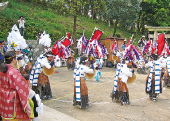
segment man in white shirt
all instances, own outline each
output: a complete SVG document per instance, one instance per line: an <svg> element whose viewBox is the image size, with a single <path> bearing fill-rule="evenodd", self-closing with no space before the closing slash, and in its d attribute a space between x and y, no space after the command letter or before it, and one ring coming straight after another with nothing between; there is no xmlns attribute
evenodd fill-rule
<svg viewBox="0 0 170 121"><path fill-rule="evenodd" d="M20 19L18 20L20 32L21 32L21 36L24 36L24 27L25 29L24 23L26 23L25 17L24 19L23 16L20 16Z"/></svg>

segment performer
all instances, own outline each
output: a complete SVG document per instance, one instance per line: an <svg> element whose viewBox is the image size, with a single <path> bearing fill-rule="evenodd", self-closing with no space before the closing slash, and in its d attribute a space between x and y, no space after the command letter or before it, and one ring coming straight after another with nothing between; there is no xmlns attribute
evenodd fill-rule
<svg viewBox="0 0 170 121"><path fill-rule="evenodd" d="M45 99L51 99L52 97L52 93L49 80L48 77L48 75L45 75L42 69L44 67L46 67L48 69L52 68L54 64L54 61L53 56L51 51L48 52L44 54L46 55L41 54L35 63L31 72L30 77L30 82L32 82L32 88L35 92L35 93L40 95L40 98L44 100Z"/></svg>
<svg viewBox="0 0 170 121"><path fill-rule="evenodd" d="M21 50L27 48L28 45L27 45L26 41L21 35L19 31L19 30L15 24L12 28L12 29L11 33L10 31L8 36L7 38L8 46L7 44L8 50L9 51L15 51L16 53L17 60L20 60L16 63L19 63L19 61L20 61L21 65L22 66L19 66L19 64L16 65L19 67L13 67L19 70L20 67L21 67L24 68L25 68L26 65L25 60L22 53L21 54ZM22 74L26 73L24 70ZM23 70L25 69L20 69Z"/></svg>
<svg viewBox="0 0 170 121"><path fill-rule="evenodd" d="M21 74L26 74L25 68L27 64L26 61L28 62L30 60L25 59L25 55L19 50L17 50L15 51L16 55L17 61L18 64L15 68L19 70Z"/></svg>
<svg viewBox="0 0 170 121"><path fill-rule="evenodd" d="M145 90L147 94L149 94L150 99L153 99L151 100L156 101L156 99L160 92L161 94L162 92L161 71L162 67L163 69L166 65L165 64L160 62L161 61L157 61L157 55L153 54L151 56L150 62L149 62L144 66L146 67L150 67L150 72L147 77L146 80L146 90Z"/></svg>
<svg viewBox="0 0 170 121"><path fill-rule="evenodd" d="M94 58L93 54L90 54L89 59L89 64L91 69L94 69Z"/></svg>
<svg viewBox="0 0 170 121"><path fill-rule="evenodd" d="M76 76L76 72L79 66L80 60L81 57L77 57L75 62L75 66L73 76L73 80L75 80Z"/></svg>
<svg viewBox="0 0 170 121"><path fill-rule="evenodd" d="M4 56L5 60L5 63L2 63L1 66L0 75L1 79L0 86L0 109L2 120L5 121L14 120L31 121L30 117L31 118L33 118L35 117L31 115L31 110L29 102L29 86L26 80L21 75L19 71L12 67L15 65L17 61L16 60L16 56L15 52L11 51L7 51Z"/></svg>
<svg viewBox="0 0 170 121"><path fill-rule="evenodd" d="M105 52L106 51L103 59L104 61L104 65L106 65L107 59L107 55L109 54L107 49L104 43L103 48L105 48Z"/></svg>
<svg viewBox="0 0 170 121"><path fill-rule="evenodd" d="M23 54L23 58L24 58L26 65L25 63L26 66L24 68L26 73L29 74L30 74L30 73L32 69L32 62L31 64L30 60L26 54Z"/></svg>
<svg viewBox="0 0 170 121"><path fill-rule="evenodd" d="M144 47L147 41L145 40L145 36L144 34L138 42L139 51L142 51L143 45Z"/></svg>
<svg viewBox="0 0 170 121"><path fill-rule="evenodd" d="M122 43L121 47L123 50L124 51L126 47L127 41L125 38L123 45Z"/></svg>
<svg viewBox="0 0 170 121"><path fill-rule="evenodd" d="M164 82L163 86L165 87L165 86L169 87L170 85L170 56L166 58L167 65L165 74L164 79L165 79Z"/></svg>
<svg viewBox="0 0 170 121"><path fill-rule="evenodd" d="M137 73L140 74L145 74L146 73L145 70L145 61L142 59L141 58L138 62L140 63L137 65Z"/></svg>
<svg viewBox="0 0 170 121"><path fill-rule="evenodd" d="M85 73L91 73L91 74L93 73L93 69L90 69L87 65L88 58L86 57L81 57L80 60L80 62L78 66L76 64L77 69L75 70L73 78L74 78L74 93L73 106L79 106L79 108L85 108L89 105L88 102L89 98L88 100L88 90L85 80Z"/></svg>
<svg viewBox="0 0 170 121"><path fill-rule="evenodd" d="M164 77L165 71L167 65L166 62L167 64L166 56L159 55L158 58L158 62L159 60L162 66L163 64L161 71L161 79Z"/></svg>
<svg viewBox="0 0 170 121"><path fill-rule="evenodd" d="M94 67L96 69L96 73L95 76L96 82L98 82L100 77L101 77L101 72L102 64L99 59L100 58L95 58Z"/></svg>
<svg viewBox="0 0 170 121"><path fill-rule="evenodd" d="M100 62L100 69L102 69L104 63L103 58L102 56L99 60ZM102 77L101 75L101 71L99 71L99 76Z"/></svg>
<svg viewBox="0 0 170 121"><path fill-rule="evenodd" d="M70 51L70 55L67 59L67 66L68 70L73 70L75 66L74 52L72 51Z"/></svg>
<svg viewBox="0 0 170 121"><path fill-rule="evenodd" d="M29 59L24 52L23 52L19 50L15 50L17 61L17 65L14 66L14 68L19 70L21 74L30 74L30 72L32 68L32 64L29 60Z"/></svg>
<svg viewBox="0 0 170 121"><path fill-rule="evenodd" d="M114 65L115 70L116 68L117 64L117 60L116 62L117 59L117 56L115 55L119 54L117 55L121 54L120 50L118 49L115 50L111 52L112 56L112 60Z"/></svg>
<svg viewBox="0 0 170 121"><path fill-rule="evenodd" d="M117 67L114 83L114 88L112 94L111 92L111 97L113 101L114 97L117 102L121 102L121 105L130 104L129 98L129 94L128 89L126 85L127 81L128 81L128 77L132 77L134 72L134 70L132 68L132 60L131 62L127 56L125 59L125 64L121 64L120 61L121 63L120 59L120 55L117 60Z"/></svg>
<svg viewBox="0 0 170 121"><path fill-rule="evenodd" d="M118 79L119 73L120 75L120 70L122 66L121 67L122 63L121 60L122 62L121 58L121 54L119 52L115 55L119 58L116 60L117 65L115 75L114 83L114 87L112 92L110 96L112 99L112 101L115 97L115 94L117 89Z"/></svg>
<svg viewBox="0 0 170 121"><path fill-rule="evenodd" d="M58 55L56 55L54 60L56 68L57 67L61 67L61 61Z"/></svg>

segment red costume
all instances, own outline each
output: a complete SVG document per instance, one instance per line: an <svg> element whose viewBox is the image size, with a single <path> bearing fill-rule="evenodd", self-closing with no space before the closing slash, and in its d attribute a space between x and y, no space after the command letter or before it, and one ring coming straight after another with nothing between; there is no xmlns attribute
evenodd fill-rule
<svg viewBox="0 0 170 121"><path fill-rule="evenodd" d="M22 75L21 77L21 75L18 70L17 70L11 65L7 64L8 68L8 71L5 73L0 72L0 93L0 108L1 116L5 119L23 119L27 120L31 119L29 117L31 114L31 110L29 102L29 90L30 88L28 83Z"/></svg>

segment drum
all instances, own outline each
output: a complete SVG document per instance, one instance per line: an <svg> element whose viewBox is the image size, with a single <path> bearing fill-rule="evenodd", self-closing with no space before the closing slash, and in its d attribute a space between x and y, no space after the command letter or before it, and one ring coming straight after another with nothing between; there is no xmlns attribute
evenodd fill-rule
<svg viewBox="0 0 170 121"><path fill-rule="evenodd" d="M43 73L48 76L52 75L55 71L55 67L53 66L49 69L48 69L45 67L43 67Z"/></svg>
<svg viewBox="0 0 170 121"><path fill-rule="evenodd" d="M119 58L115 55L113 55L112 58L113 60L117 60Z"/></svg>
<svg viewBox="0 0 170 121"><path fill-rule="evenodd" d="M127 83L129 84L133 83L136 79L136 75L134 73L132 77L128 77Z"/></svg>
<svg viewBox="0 0 170 121"><path fill-rule="evenodd" d="M92 79L95 75L96 71L95 68L93 74L85 73L85 77L88 79Z"/></svg>

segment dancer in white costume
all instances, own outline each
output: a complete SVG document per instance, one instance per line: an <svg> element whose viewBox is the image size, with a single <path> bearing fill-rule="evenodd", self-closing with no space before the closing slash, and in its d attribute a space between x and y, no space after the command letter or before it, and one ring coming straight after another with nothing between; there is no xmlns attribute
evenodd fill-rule
<svg viewBox="0 0 170 121"><path fill-rule="evenodd" d="M93 73L93 69L90 69L87 65L87 61L88 61L87 57L81 57L80 59L80 63L77 65L76 66L74 73L74 77L73 75L74 81L74 93L73 106L79 106L79 108L85 108L89 105L88 102L89 98L88 100L88 90L85 80L85 73Z"/></svg>
<svg viewBox="0 0 170 121"><path fill-rule="evenodd" d="M156 101L157 97L161 92L162 94L162 87L161 72L162 68L166 67L166 64L164 63L159 62L161 61L157 61L157 55L153 54L152 53L150 61L145 65L146 69L148 67L150 67L150 72L147 77L146 80L146 90L145 90L147 94L149 94L150 99L153 99L151 100Z"/></svg>

